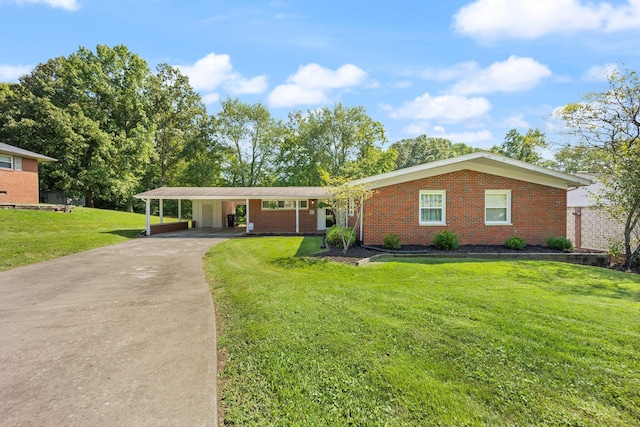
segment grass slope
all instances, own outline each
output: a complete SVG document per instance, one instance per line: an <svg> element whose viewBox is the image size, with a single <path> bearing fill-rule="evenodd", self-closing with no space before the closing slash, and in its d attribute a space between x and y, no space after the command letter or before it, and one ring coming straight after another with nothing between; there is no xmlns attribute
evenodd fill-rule
<svg viewBox="0 0 640 427"><path fill-rule="evenodd" d="M127 240L133 237L145 228L145 215L77 207L70 213L21 210L10 210L0 209L0 271L9 269ZM153 218L151 222L158 222L158 218Z"/></svg>
<svg viewBox="0 0 640 427"><path fill-rule="evenodd" d="M601 269L549 262L498 262L419 260L383 262L357 267L298 257L318 249L320 240L304 238L235 239L213 247L205 259L205 269L223 322L219 344L228 354L222 377L222 403L227 423L237 425L381 425L404 426L427 425L640 425L640 279L635 276Z"/></svg>

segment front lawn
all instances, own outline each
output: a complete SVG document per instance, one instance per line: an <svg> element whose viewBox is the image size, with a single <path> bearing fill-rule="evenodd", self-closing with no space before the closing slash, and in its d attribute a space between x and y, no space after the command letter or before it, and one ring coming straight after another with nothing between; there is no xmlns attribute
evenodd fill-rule
<svg viewBox="0 0 640 427"><path fill-rule="evenodd" d="M220 320L219 346L228 354L221 375L221 397L226 422L235 425L403 425L640 425L640 277L602 269L549 262L490 262L459 260L422 260L375 262L361 268L298 256L319 250L319 238L251 238L231 240L212 248L205 260L205 270L212 287Z"/></svg>
<svg viewBox="0 0 640 427"><path fill-rule="evenodd" d="M0 271L50 259L127 240L136 236L146 226L145 215L114 211L77 207L71 212L58 212L0 209ZM160 219L153 217L152 222L157 223ZM164 221L172 221L166 217Z"/></svg>

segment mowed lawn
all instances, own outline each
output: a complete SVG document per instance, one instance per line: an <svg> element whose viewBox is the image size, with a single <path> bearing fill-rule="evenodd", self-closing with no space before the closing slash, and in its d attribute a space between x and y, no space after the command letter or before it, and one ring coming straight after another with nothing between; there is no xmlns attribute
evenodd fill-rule
<svg viewBox="0 0 640 427"><path fill-rule="evenodd" d="M615 426L640 425L640 277L603 269L548 262L492 262L453 260L423 260L376 262L359 268L300 256L319 250L319 238L253 238L230 240L211 249L204 261L218 311L220 327L219 346L226 354L220 390L225 419L231 425L276 425L317 426L520 425Z"/></svg>
<svg viewBox="0 0 640 427"><path fill-rule="evenodd" d="M54 212L0 209L0 271L59 257L131 239L146 227L145 216L140 214L77 207L71 212ZM160 220L154 216L151 221L156 223ZM165 218L167 222L172 220Z"/></svg>

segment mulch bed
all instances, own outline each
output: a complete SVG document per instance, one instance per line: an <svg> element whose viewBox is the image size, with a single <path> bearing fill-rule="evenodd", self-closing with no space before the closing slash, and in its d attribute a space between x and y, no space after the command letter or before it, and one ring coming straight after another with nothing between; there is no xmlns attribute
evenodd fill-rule
<svg viewBox="0 0 640 427"><path fill-rule="evenodd" d="M522 250L513 250L501 245L460 245L456 250L448 251L439 250L435 246L403 245L401 251L388 251L392 253L414 253L437 254L466 253L562 253L562 251L549 248L544 246L528 245ZM381 247L377 250L359 246L352 246L344 254L342 248L327 245L327 251L312 255L333 261L351 264L355 264L358 260L382 254L386 252Z"/></svg>
<svg viewBox="0 0 640 427"><path fill-rule="evenodd" d="M450 251L443 251L438 249L434 246L407 245L403 245L401 251L393 251L393 253L417 253L436 254L465 253L561 253L564 252L544 246L532 245L527 245L524 249L519 251L508 248L502 245L460 245L456 250ZM332 261L355 265L358 260L382 254L386 252L380 247L381 251L356 245L349 248L345 254L341 248L335 247L327 244L326 251L314 254L313 256ZM630 273L640 274L640 266L633 269L626 269L619 265L614 265L609 268ZM579 253L591 253L591 251L575 249L570 252Z"/></svg>

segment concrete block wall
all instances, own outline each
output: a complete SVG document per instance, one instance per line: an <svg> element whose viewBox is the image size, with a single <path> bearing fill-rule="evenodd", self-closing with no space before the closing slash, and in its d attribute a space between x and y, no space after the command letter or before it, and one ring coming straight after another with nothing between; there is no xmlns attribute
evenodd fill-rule
<svg viewBox="0 0 640 427"><path fill-rule="evenodd" d="M398 234L403 244L430 245L437 234L445 230L457 232L460 244L503 244L507 238L517 235L523 237L530 245L545 245L548 236L566 236L566 190L536 184L468 170L464 170L377 189L375 195L365 202L363 238L365 244L375 245L380 244L388 233ZM419 226L419 194L420 190L446 190L446 226ZM511 190L511 225L485 225L485 190Z"/></svg>
<svg viewBox="0 0 640 427"><path fill-rule="evenodd" d="M571 207L567 208L567 238L571 239L576 247L587 249L591 249L605 251L609 250L612 242L623 242L624 225L612 219L607 212L599 208L587 206L583 207Z"/></svg>
<svg viewBox="0 0 640 427"><path fill-rule="evenodd" d="M35 204L39 203L38 165L36 160L24 158L22 160L22 170L20 171L5 169L0 169L0 203L8 203Z"/></svg>

